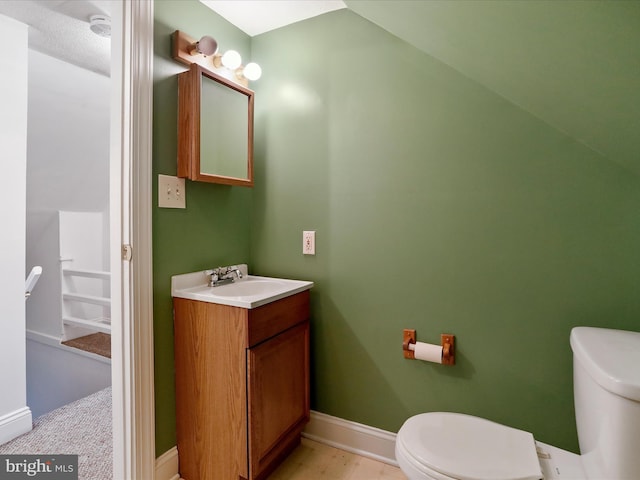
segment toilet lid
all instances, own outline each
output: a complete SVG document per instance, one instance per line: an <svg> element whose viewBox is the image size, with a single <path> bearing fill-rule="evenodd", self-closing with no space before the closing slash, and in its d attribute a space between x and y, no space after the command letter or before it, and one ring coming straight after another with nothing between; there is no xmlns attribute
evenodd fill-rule
<svg viewBox="0 0 640 480"><path fill-rule="evenodd" d="M398 432L397 440L405 451L419 463L432 470L460 480L538 480L543 478L535 447L535 441L531 433L509 427L480 418L462 414L439 412L431 412L410 417Z"/></svg>

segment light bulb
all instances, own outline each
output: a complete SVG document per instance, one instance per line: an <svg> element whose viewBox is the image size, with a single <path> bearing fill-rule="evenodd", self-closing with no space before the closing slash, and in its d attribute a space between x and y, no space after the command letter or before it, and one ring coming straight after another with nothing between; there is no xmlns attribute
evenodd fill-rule
<svg viewBox="0 0 640 480"><path fill-rule="evenodd" d="M203 36L200 40L191 46L191 55L202 54L206 56L211 56L216 54L218 49L218 45L216 40L212 37L208 36Z"/></svg>
<svg viewBox="0 0 640 480"><path fill-rule="evenodd" d="M261 67L257 63L251 62L244 67L243 72L244 77L252 81L258 80L261 76Z"/></svg>
<svg viewBox="0 0 640 480"><path fill-rule="evenodd" d="M239 53L233 50L229 50L223 55L221 61L224 66L229 69L234 70L240 66L242 61Z"/></svg>

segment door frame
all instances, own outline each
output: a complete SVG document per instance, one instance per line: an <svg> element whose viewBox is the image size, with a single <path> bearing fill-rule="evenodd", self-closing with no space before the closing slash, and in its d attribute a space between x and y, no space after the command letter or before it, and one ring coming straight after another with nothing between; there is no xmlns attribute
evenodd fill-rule
<svg viewBox="0 0 640 480"><path fill-rule="evenodd" d="M152 277L152 232L151 225L152 203L152 120L153 58L153 0L116 1L112 2L112 27L110 175L110 236L112 319L112 349L113 434L114 442L113 477L121 479L153 479L155 475L155 425L154 390Z"/></svg>

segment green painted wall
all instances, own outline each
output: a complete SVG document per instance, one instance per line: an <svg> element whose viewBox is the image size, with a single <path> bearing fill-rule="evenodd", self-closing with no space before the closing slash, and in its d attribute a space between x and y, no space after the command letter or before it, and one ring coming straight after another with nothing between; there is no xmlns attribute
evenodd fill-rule
<svg viewBox="0 0 640 480"><path fill-rule="evenodd" d="M252 55L263 67L263 78L256 82L256 183L252 207L251 256L253 269L261 274L315 280L312 301L312 409L395 432L409 415L432 410L456 411L477 415L533 432L537 439L576 451L569 330L579 324L640 330L640 183L637 177L474 82L345 9L252 38ZM403 328L416 328L419 340L438 344L440 332L457 335L457 366L451 367L402 359L401 342ZM316 257L301 256L301 230L316 230Z"/></svg>
<svg viewBox="0 0 640 480"><path fill-rule="evenodd" d="M346 0L347 5L354 11L430 55L442 61L552 125L640 175L640 166L637 153L640 149L640 115L637 107L640 103L640 2L623 0L589 1L523 0L515 1L493 0L434 0L424 1L402 0Z"/></svg>
<svg viewBox="0 0 640 480"><path fill-rule="evenodd" d="M640 330L640 254L640 185L638 178L462 75L348 11L338 11L250 39L195 0L155 1L154 173L175 174L178 63L170 59L169 34L179 28L194 37L211 33L224 48L235 47L263 65L263 78L251 85L256 89L255 189L187 183L187 210L154 209L154 306L156 373L156 448L158 455L175 445L175 422L172 318L169 280L171 275L247 260L255 273L313 280L312 303L313 409L395 432L409 415L430 410L458 411L478 415L533 432L539 440L577 450L573 413L569 331L573 325L593 325ZM421 341L438 342L441 332L457 335L457 366L449 367L402 359L402 328L415 328ZM316 230L317 256L304 258L301 253L301 230Z"/></svg>
<svg viewBox="0 0 640 480"><path fill-rule="evenodd" d="M172 302L170 294L170 279L172 275L202 270L220 265L248 262L252 190L247 188L208 184L186 181L186 210L157 209L157 174L176 175L177 127L177 74L187 69L171 59L171 33L178 29L195 38L210 34L218 41L221 49L235 48L245 57L250 53L250 38L196 0L182 0L174 1L156 0L154 30L154 105L153 150L154 206L153 217L154 320L156 424L156 454L160 455L176 445Z"/></svg>

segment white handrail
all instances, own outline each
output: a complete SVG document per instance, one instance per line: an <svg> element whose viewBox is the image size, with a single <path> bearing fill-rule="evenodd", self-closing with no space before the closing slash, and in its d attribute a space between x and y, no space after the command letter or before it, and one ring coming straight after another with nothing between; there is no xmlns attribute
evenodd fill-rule
<svg viewBox="0 0 640 480"><path fill-rule="evenodd" d="M25 299L29 297L39 278L42 273L42 266L34 266L30 272L25 282Z"/></svg>

